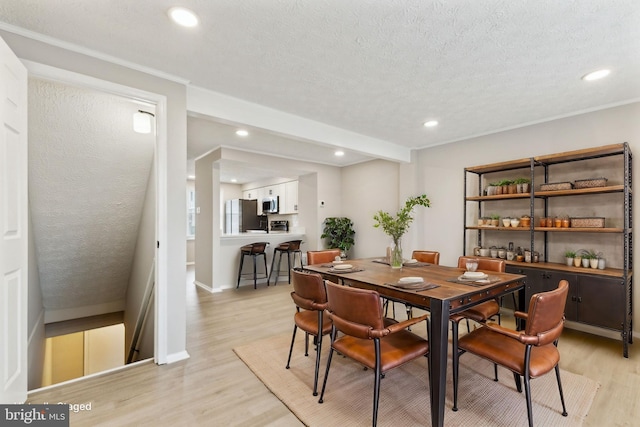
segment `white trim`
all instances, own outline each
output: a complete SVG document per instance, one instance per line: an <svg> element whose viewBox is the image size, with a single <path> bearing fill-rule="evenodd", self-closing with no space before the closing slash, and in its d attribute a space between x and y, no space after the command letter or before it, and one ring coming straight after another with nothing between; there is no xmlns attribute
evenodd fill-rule
<svg viewBox="0 0 640 427"><path fill-rule="evenodd" d="M190 357L189 353L185 350L180 352L167 355L166 362L167 364L171 364L177 362L188 359Z"/></svg>
<svg viewBox="0 0 640 427"><path fill-rule="evenodd" d="M169 234L168 227L167 176L167 98L163 95L123 85L27 60L22 60L30 75L78 86L86 87L156 105L156 145L155 149L156 181L156 240L162 243L156 254L156 288L155 309L154 360L159 364L167 363L168 345L168 326L167 322L168 312L168 238Z"/></svg>
<svg viewBox="0 0 640 427"><path fill-rule="evenodd" d="M565 320L565 326L569 329L575 330L588 333L599 336L616 340L621 342L621 331L619 331L601 328L594 326L576 322L567 320ZM634 337L638 333L632 332Z"/></svg>
<svg viewBox="0 0 640 427"><path fill-rule="evenodd" d="M39 392L66 386L67 385L75 383L80 382L87 379L99 377L123 370L136 367L145 364L152 362L151 358L116 367L103 371L76 378L62 382L27 391L29 395Z"/></svg>
<svg viewBox="0 0 640 427"><path fill-rule="evenodd" d="M63 49L122 66L161 78L167 80L186 85L189 84L189 80L182 77L177 76L152 68L148 67L97 51L52 37L16 26L2 22L0 22L0 29L5 31Z"/></svg>
<svg viewBox="0 0 640 427"><path fill-rule="evenodd" d="M544 123L594 112L640 102L640 98L635 98L633 99L607 104L595 107L585 109L565 114L548 117L533 121L527 122L482 133L474 134L449 140L443 141L414 148L414 150L420 150L434 147L481 137L526 127Z"/></svg>
<svg viewBox="0 0 640 427"><path fill-rule="evenodd" d="M374 138L292 114L192 85L187 85L187 111L191 113L202 114L234 123L241 123L263 129L267 129L280 134L294 137L321 145L346 148L363 154L393 161L409 162L411 149L407 147L384 140Z"/></svg>
<svg viewBox="0 0 640 427"><path fill-rule="evenodd" d="M193 283L197 286L209 292L210 293L217 293L221 292L221 289L215 289L210 286L204 284L198 281L194 281Z"/></svg>

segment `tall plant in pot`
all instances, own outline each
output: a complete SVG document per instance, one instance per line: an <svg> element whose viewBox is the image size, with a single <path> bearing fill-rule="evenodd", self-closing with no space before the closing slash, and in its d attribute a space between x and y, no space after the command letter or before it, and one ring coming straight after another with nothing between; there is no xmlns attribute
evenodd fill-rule
<svg viewBox="0 0 640 427"><path fill-rule="evenodd" d="M341 251L341 257L346 259L349 249L355 244L354 237L355 233L352 221L346 217L329 217L325 219L323 232L320 237L327 240L327 244L329 248L339 248Z"/></svg>
<svg viewBox="0 0 640 427"><path fill-rule="evenodd" d="M398 268L402 267L403 260L402 253L401 238L408 229L413 220L412 214L415 206L419 206L430 207L430 201L425 194L418 196L410 197L405 201L405 205L399 210L395 216L381 210L376 213L373 218L376 222L373 226L377 228L381 227L385 233L391 237L393 241L393 245L390 263L393 268Z"/></svg>

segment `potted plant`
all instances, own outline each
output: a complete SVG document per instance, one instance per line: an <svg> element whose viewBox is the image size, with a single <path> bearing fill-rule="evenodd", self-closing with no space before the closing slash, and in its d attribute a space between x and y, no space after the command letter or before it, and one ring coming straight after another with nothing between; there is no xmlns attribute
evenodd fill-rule
<svg viewBox="0 0 640 427"><path fill-rule="evenodd" d="M582 263L582 259L587 253L587 251L583 249L577 250L574 258L574 266L576 267L580 267Z"/></svg>
<svg viewBox="0 0 640 427"><path fill-rule="evenodd" d="M522 177L521 178L517 178L514 182L516 184L517 188L517 193L529 193L530 179Z"/></svg>
<svg viewBox="0 0 640 427"><path fill-rule="evenodd" d="M597 253L593 250L589 250L586 256L586 257L589 261L589 266L594 269L598 268L598 257ZM583 260L583 264L584 266L584 262Z"/></svg>
<svg viewBox="0 0 640 427"><path fill-rule="evenodd" d="M327 240L327 244L329 248L339 248L341 251L341 257L346 259L348 250L355 244L353 236L355 235L352 221L346 217L330 217L325 219L323 232L320 237Z"/></svg>
<svg viewBox="0 0 640 427"><path fill-rule="evenodd" d="M499 224L500 216L497 214L494 214L490 215L490 225L493 226L499 226Z"/></svg>
<svg viewBox="0 0 640 427"><path fill-rule="evenodd" d="M401 239L404 234L408 229L413 219L412 215L414 207L419 205L426 207L430 207L430 201L425 194L418 196L410 197L405 201L405 205L399 210L395 216L383 211L378 211L373 218L376 222L373 227L381 227L385 233L392 238L394 246L392 250L390 263L393 268L401 268L403 263Z"/></svg>
<svg viewBox="0 0 640 427"><path fill-rule="evenodd" d="M567 267L568 266L572 266L574 262L574 259L576 255L576 252L571 250L567 250L565 253L565 258Z"/></svg>

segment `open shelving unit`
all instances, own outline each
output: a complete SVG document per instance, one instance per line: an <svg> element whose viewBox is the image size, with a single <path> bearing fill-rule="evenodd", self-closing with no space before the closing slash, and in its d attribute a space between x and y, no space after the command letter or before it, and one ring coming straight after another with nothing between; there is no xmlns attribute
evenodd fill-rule
<svg viewBox="0 0 640 427"><path fill-rule="evenodd" d="M532 223L527 227L484 226L466 223L464 229L464 250L466 255L474 244L481 247L485 241L499 233L509 236L528 236L527 249L533 253L539 250L543 255L538 263L507 261L507 271L527 275L527 284L521 301L527 306L532 294L556 288L559 280L566 279L571 284L565 312L567 320L620 332L624 357L628 357L628 344L632 343L633 285L632 251L633 247L632 214L632 156L628 143L624 143L464 168L464 217L467 222L472 218L480 218L490 206L512 200L527 211ZM557 251L562 240L578 234L595 243L607 236L615 242L616 258L620 260L619 268L595 269L569 266L559 262L551 262L548 255L551 250ZM619 224L598 228L582 227L578 228L540 227L535 217L547 217L554 204L576 207L591 203L589 210L606 209L593 202L595 197L614 197L613 202ZM587 174L594 162L602 162L602 168L620 177L619 182L601 187L546 191L539 191L540 184L549 183L550 175L584 167ZM529 175L531 190L527 193L486 195L484 189L494 176L503 176L506 171ZM574 163L590 161L581 165ZM555 237L551 243L550 236Z"/></svg>

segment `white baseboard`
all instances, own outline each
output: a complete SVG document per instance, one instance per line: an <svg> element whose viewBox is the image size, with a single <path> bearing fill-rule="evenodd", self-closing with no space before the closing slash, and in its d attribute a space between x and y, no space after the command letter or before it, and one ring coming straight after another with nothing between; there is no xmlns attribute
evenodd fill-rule
<svg viewBox="0 0 640 427"><path fill-rule="evenodd" d="M211 293L217 293L223 291L220 289L214 289L198 281L194 281L193 283L197 286Z"/></svg>
<svg viewBox="0 0 640 427"><path fill-rule="evenodd" d="M167 355L166 359L166 363L169 364L173 363L190 358L190 357L189 353L185 350L180 352Z"/></svg>

